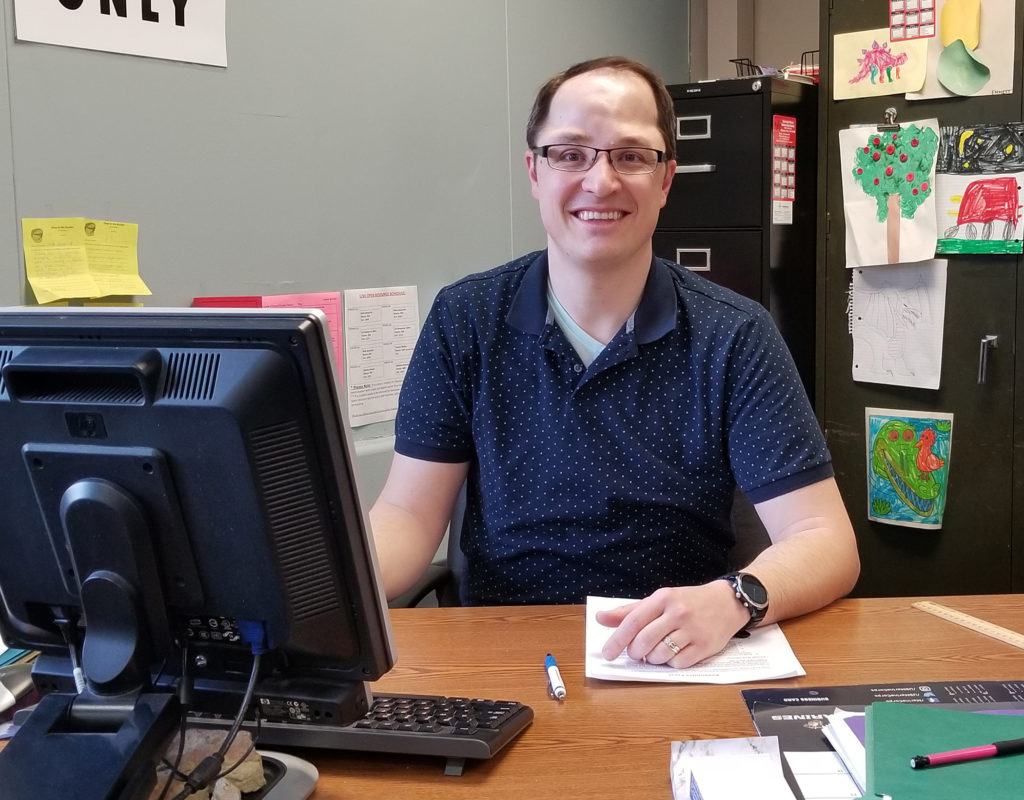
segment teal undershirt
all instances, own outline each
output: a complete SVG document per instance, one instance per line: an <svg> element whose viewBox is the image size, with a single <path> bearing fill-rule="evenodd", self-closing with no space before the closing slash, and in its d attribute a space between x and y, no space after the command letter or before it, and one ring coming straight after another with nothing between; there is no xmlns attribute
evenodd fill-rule
<svg viewBox="0 0 1024 800"><path fill-rule="evenodd" d="M559 302L549 282L547 289L547 300L555 321L587 368L605 348L605 344L595 339L585 332L572 318Z"/></svg>

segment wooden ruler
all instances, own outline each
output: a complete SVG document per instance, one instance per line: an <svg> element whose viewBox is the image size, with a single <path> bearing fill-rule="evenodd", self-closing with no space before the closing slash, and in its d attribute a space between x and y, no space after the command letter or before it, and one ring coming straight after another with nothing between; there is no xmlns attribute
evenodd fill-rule
<svg viewBox="0 0 1024 800"><path fill-rule="evenodd" d="M948 607L929 601L919 601L912 604L916 608L967 628L1007 643L1020 649L1024 649L1024 634L1008 629Z"/></svg>

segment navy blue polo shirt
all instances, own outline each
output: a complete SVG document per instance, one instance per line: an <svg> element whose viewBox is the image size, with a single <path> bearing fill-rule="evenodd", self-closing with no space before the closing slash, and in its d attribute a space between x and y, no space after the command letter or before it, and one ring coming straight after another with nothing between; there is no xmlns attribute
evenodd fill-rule
<svg viewBox="0 0 1024 800"><path fill-rule="evenodd" d="M728 518L736 484L756 503L832 476L830 456L792 359L765 308L664 260L655 258L638 309L589 367L585 366L550 314L546 298L548 264L544 251L453 283L439 293L425 322L402 388L396 423L396 451L409 457L442 462L470 462L466 521L460 542L468 560L461 597L465 604L580 603L589 594L643 598L659 587L702 583L727 571L727 555L734 541Z"/></svg>

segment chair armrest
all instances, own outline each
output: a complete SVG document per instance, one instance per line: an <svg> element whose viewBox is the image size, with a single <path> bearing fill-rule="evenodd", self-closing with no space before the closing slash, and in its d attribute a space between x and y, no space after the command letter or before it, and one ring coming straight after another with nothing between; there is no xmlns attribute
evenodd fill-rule
<svg viewBox="0 0 1024 800"><path fill-rule="evenodd" d="M417 606L432 593L436 593L440 599L442 592L452 579L452 574L445 561L438 561L430 564L415 585L388 603L389 608L409 608Z"/></svg>

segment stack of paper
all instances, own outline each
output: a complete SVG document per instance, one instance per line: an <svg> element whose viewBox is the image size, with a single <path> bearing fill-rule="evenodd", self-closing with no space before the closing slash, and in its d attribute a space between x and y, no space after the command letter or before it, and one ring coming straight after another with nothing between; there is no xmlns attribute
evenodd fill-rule
<svg viewBox="0 0 1024 800"><path fill-rule="evenodd" d="M823 731L824 735L843 762L861 792L866 790L865 716L864 712L852 712L837 708L833 713L828 715Z"/></svg>
<svg viewBox="0 0 1024 800"><path fill-rule="evenodd" d="M858 773L858 763L866 783L866 755L857 755L855 744L833 745L828 740L830 718L841 712L846 727L864 743L862 722L857 716L874 702L896 702L934 709L950 709L981 714L994 713L1024 717L1024 702L1020 701L1020 681L920 681L913 683L887 683L835 686L796 686L743 689L742 694L760 736L776 735L792 778L792 785L802 793L805 800L835 800L840 797L854 800L865 795L865 790L853 776ZM836 747L846 750L841 758Z"/></svg>
<svg viewBox="0 0 1024 800"><path fill-rule="evenodd" d="M752 737L750 738L677 741L672 743L670 769L674 800L732 800L739 797L755 797L759 800L796 800L784 777L777 737Z"/></svg>
<svg viewBox="0 0 1024 800"><path fill-rule="evenodd" d="M18 705L35 701L37 697L31 677L32 663L37 655L36 651L14 648L9 648L0 638L0 740L13 735L13 725L9 720Z"/></svg>

